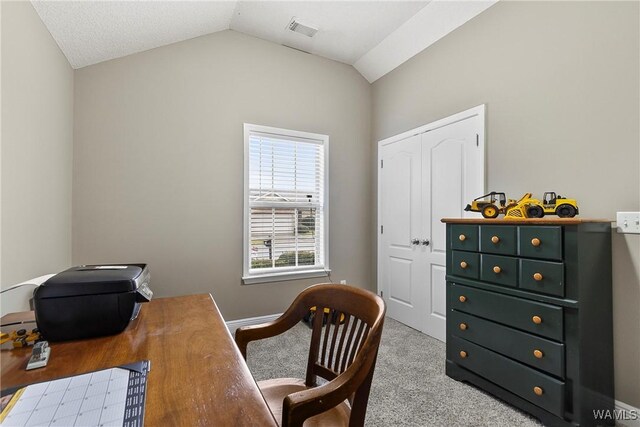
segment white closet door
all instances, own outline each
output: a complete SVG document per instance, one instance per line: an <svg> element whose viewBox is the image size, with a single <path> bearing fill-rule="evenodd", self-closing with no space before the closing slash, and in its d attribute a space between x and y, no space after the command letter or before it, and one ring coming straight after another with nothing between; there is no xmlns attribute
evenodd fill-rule
<svg viewBox="0 0 640 427"><path fill-rule="evenodd" d="M463 208L471 199L483 194L484 180L480 168L484 161L483 151L480 146L478 130L482 123L477 115L424 133L421 140L423 165L422 180L422 229L420 235L425 237L430 244L421 246L425 256L426 276L422 283L427 287L424 317L422 331L440 340L445 341L446 331L446 243L445 225L439 220L446 217L453 218L465 216Z"/></svg>
<svg viewBox="0 0 640 427"><path fill-rule="evenodd" d="M383 296L387 304L387 315L415 329L421 330L426 298L423 283L425 264L421 260L420 246L414 240L420 238L421 224L421 149L419 136L414 136L380 148L379 156L381 161L379 195L381 209L379 213L382 226L380 237L379 274L380 285L384 292Z"/></svg>
<svg viewBox="0 0 640 427"><path fill-rule="evenodd" d="M446 333L446 247L445 226L439 221L445 217L463 217L468 215L463 209L470 201L484 193L484 106L479 106L379 142L379 158L383 163L379 170L378 237L378 287L387 305L387 315L444 342Z"/></svg>

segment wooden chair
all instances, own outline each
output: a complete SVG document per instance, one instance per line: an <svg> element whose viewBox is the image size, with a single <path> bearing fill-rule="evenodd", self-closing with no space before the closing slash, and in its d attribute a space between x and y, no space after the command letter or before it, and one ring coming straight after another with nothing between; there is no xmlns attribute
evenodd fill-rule
<svg viewBox="0 0 640 427"><path fill-rule="evenodd" d="M258 385L276 419L282 427L313 426L363 426L369 394L381 336L386 308L382 299L374 293L346 285L318 284L304 290L281 317L272 322L236 329L235 341L246 360L247 344L252 341L275 336L287 331L302 320L312 307L316 307L312 325L312 334L305 380L291 378L260 381ZM317 376L329 382L318 385ZM323 314L325 308L329 309L329 314Z"/></svg>

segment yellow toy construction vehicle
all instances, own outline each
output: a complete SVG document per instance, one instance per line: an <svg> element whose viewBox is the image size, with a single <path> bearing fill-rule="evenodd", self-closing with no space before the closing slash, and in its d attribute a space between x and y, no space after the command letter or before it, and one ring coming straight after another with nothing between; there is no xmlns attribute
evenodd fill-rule
<svg viewBox="0 0 640 427"><path fill-rule="evenodd" d="M559 196L554 192L544 192L542 203L540 200L533 198L531 193L527 193L514 205L507 208L505 218L541 218L545 215L556 215L562 218L571 218L578 214L578 208L576 199L570 199Z"/></svg>
<svg viewBox="0 0 640 427"><path fill-rule="evenodd" d="M337 319L338 312L331 313L331 310L328 308L324 308L323 313L323 317L322 324L325 325L329 322L336 323ZM313 323L317 310L316 306L312 306L309 311L303 318L303 322L307 324L311 328L313 327ZM340 317L339 322L341 325L344 321L345 317L344 313L340 313Z"/></svg>
<svg viewBox="0 0 640 427"><path fill-rule="evenodd" d="M577 201L573 199L566 198L556 194L555 192L545 192L543 196L543 205L542 205L544 214L554 214L563 218L570 218L576 216L579 212ZM542 218L542 215L538 216Z"/></svg>
<svg viewBox="0 0 640 427"><path fill-rule="evenodd" d="M507 210L505 214L505 219L512 218L518 219L523 218L528 218L528 212L531 207L536 208L540 208L541 204L539 200L532 198L532 193L525 193L514 205L510 206Z"/></svg>
<svg viewBox="0 0 640 427"><path fill-rule="evenodd" d="M491 192L473 200L470 205L468 203L464 210L474 212L479 212L486 218L495 218L500 214L505 214L509 207L513 206L517 202L512 199L507 200L504 192ZM490 198L487 201L486 198Z"/></svg>
<svg viewBox="0 0 640 427"><path fill-rule="evenodd" d="M9 333L0 333L0 344L3 344L7 342L12 341L13 348L18 348L25 347L31 345L40 340L40 334L37 328L36 328L29 332L25 329L21 329L16 331L12 331Z"/></svg>

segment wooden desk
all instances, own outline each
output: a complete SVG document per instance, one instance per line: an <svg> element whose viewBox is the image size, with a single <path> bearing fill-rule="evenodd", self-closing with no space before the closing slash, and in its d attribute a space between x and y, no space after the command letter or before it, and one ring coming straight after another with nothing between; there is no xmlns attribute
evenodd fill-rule
<svg viewBox="0 0 640 427"><path fill-rule="evenodd" d="M143 306L138 318L131 323L124 332L114 336L51 344L51 358L46 368L24 371L31 349L1 350L1 388L5 388L88 372L146 359L151 361L146 402L145 425L278 426L233 340L210 294L180 297L155 299Z"/></svg>

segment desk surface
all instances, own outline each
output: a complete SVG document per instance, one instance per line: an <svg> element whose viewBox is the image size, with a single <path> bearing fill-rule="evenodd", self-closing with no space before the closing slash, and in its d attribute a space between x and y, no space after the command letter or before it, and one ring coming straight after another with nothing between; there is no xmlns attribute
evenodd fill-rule
<svg viewBox="0 0 640 427"><path fill-rule="evenodd" d="M146 425L196 425L273 426L277 425L253 378L227 329L223 319L210 295L196 295L180 297L155 299L143 306L139 316L120 334L107 337L51 344L51 358L46 368L24 371L31 349L1 350L1 385L3 389L11 386L38 382L97 370L146 359L151 361L145 415Z"/></svg>

